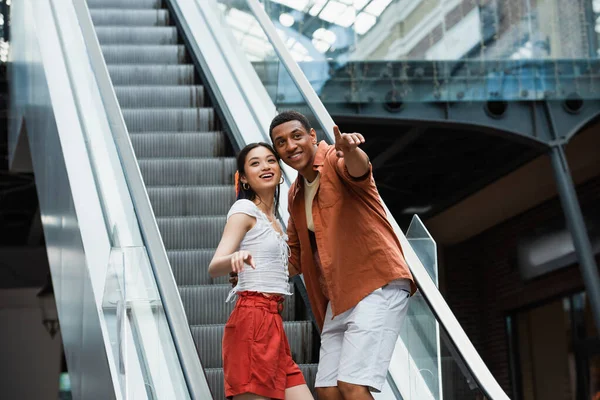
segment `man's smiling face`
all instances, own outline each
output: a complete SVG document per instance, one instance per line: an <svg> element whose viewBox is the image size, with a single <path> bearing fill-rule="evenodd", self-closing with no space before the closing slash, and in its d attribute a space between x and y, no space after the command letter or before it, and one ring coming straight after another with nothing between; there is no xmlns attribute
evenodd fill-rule
<svg viewBox="0 0 600 400"><path fill-rule="evenodd" d="M303 175L307 172L311 172L317 147L316 146L317 141L314 129L307 131L300 121L293 120L281 124L273 128L271 135L275 149L283 161L285 163L299 172Z"/></svg>

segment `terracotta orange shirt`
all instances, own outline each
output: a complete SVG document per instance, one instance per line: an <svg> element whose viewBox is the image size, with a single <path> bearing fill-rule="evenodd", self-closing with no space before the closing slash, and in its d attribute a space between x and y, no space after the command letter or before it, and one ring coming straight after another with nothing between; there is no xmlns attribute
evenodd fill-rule
<svg viewBox="0 0 600 400"><path fill-rule="evenodd" d="M353 307L370 293L396 279L407 279L411 281L412 293L417 289L406 264L400 244L387 217L370 170L364 177L356 178L349 175L343 158L338 158L334 147L322 141L318 146L313 168L320 173L320 185L313 202L312 210L317 245L324 277L329 293L333 316L338 315ZM291 250L290 263L299 270L290 272L303 273L312 310L319 326L323 326L327 303L319 285L319 272L314 262L306 221L302 176L298 176L290 189L288 203L290 218L288 225L289 246Z"/></svg>

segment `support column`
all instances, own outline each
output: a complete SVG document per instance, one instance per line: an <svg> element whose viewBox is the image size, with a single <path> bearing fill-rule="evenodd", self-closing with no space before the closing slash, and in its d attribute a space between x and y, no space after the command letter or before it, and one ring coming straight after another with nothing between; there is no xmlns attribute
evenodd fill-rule
<svg viewBox="0 0 600 400"><path fill-rule="evenodd" d="M550 155L558 191L560 198L568 229L572 237L585 287L590 300L590 303L597 331L600 333L600 278L589 238L570 172L568 166L565 152L562 144L556 144L552 146Z"/></svg>

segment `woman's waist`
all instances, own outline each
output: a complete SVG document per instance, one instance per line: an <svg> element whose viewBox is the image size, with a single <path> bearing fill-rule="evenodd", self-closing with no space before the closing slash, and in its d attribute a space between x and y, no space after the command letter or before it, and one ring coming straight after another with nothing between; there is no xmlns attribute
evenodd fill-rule
<svg viewBox="0 0 600 400"><path fill-rule="evenodd" d="M276 293L268 293L252 291L241 291L237 293L238 295L238 299L236 303L236 307L251 307L264 309L272 313L276 313L281 314L283 311L284 305L284 296Z"/></svg>
<svg viewBox="0 0 600 400"><path fill-rule="evenodd" d="M271 279L267 280L259 279L255 277L257 279L251 279L246 275L239 274L238 277L238 281L235 288L237 292L244 291L253 291L268 294L273 294L290 295L289 285L290 286L288 279L279 279L275 280Z"/></svg>
<svg viewBox="0 0 600 400"><path fill-rule="evenodd" d="M273 277L273 279L283 276L287 277L289 274L288 270L288 266L281 263L281 259L276 262L263 262L259 259L255 259L253 255L255 267L253 268L248 265L244 265L244 269L238 275L253 276L262 275L268 277Z"/></svg>

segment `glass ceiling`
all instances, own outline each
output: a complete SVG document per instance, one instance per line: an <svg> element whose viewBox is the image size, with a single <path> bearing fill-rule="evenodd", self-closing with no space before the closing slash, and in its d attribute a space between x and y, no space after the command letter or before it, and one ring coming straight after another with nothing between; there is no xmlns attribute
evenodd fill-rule
<svg viewBox="0 0 600 400"><path fill-rule="evenodd" d="M340 26L346 28L353 26L355 32L361 35L366 33L375 24L377 19L393 0L269 0L273 3L278 3L299 11Z"/></svg>
<svg viewBox="0 0 600 400"><path fill-rule="evenodd" d="M331 50L339 35L347 31L361 35L366 34L375 24L378 18L393 0L263 0L263 4L275 4L283 6L279 15L278 21L274 20L279 34L286 43L287 47L296 61L305 61L324 60L327 52ZM269 59L273 54L272 46L254 18L249 12L235 7L230 8L225 0L221 0L220 5L224 13L236 39L245 49L252 61L256 61ZM322 22L322 26L311 33L307 32L303 34L291 28L296 22L315 18Z"/></svg>

